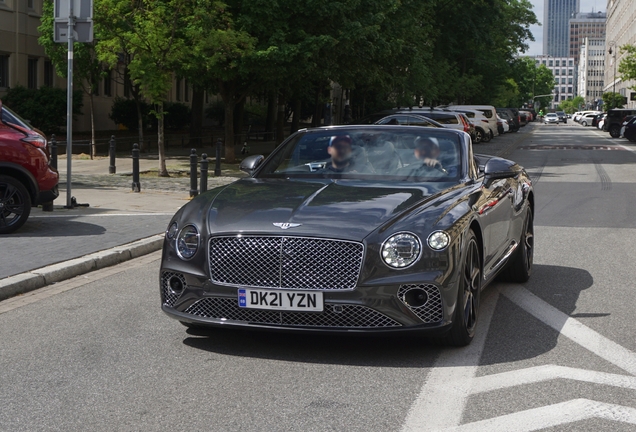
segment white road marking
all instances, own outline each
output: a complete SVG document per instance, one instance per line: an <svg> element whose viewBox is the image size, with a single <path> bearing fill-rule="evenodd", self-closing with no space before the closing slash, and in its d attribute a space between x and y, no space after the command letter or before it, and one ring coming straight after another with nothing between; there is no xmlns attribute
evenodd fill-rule
<svg viewBox="0 0 636 432"><path fill-rule="evenodd" d="M597 418L636 425L636 408L604 403L586 399L574 399L574 400L506 415L495 418L484 420L446 429L445 432L490 432L495 431L518 432L529 432L593 418Z"/></svg>
<svg viewBox="0 0 636 432"><path fill-rule="evenodd" d="M522 286L516 285L505 285L498 288L499 292L526 311L581 346L631 374L636 376L636 354L596 332L579 321L567 315L533 294Z"/></svg>
<svg viewBox="0 0 636 432"><path fill-rule="evenodd" d="M111 213L89 214L76 214L54 215L39 215L31 216L30 219L39 218L73 218L96 217L111 217L144 216L173 216L176 211L175 212L165 213L147 213L149 212L141 213Z"/></svg>
<svg viewBox="0 0 636 432"><path fill-rule="evenodd" d="M402 431L407 432L437 430L459 425L464 409L466 399L470 392L472 379L478 367L478 363L484 348L487 334L499 295L491 290L483 293L479 319L476 330L476 334L471 344L467 348L446 349L442 351L430 373L417 398L411 407Z"/></svg>
<svg viewBox="0 0 636 432"><path fill-rule="evenodd" d="M92 272L61 282L50 285L43 288L8 299L0 302L0 314L4 313L68 291L125 271L142 266L146 266L161 259L161 251L157 251L147 255L110 267Z"/></svg>
<svg viewBox="0 0 636 432"><path fill-rule="evenodd" d="M474 379L471 391L471 394L482 393L517 386L557 379L564 379L592 383L636 390L636 377L561 366L555 365L545 365L479 377Z"/></svg>

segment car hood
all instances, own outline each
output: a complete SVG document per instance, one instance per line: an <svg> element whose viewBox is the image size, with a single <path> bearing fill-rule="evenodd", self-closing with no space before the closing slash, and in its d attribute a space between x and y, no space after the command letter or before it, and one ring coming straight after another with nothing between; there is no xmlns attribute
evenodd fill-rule
<svg viewBox="0 0 636 432"><path fill-rule="evenodd" d="M212 200L209 196L208 227L209 233L228 234L238 233L279 234L340 238L359 241L384 224L417 205L421 205L452 184L446 183L434 183L420 184L377 182L353 180L257 179L249 178L240 180L224 188ZM290 223L299 225L284 229L275 224Z"/></svg>

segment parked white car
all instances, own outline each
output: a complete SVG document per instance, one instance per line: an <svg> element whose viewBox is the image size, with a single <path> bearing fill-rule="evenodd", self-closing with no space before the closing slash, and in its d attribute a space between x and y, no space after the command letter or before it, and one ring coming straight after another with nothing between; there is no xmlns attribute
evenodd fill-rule
<svg viewBox="0 0 636 432"><path fill-rule="evenodd" d="M595 116L596 116L601 113L597 111L592 111L594 112L588 112L581 115L578 121L581 125L587 127L585 126L591 125L593 120Z"/></svg>
<svg viewBox="0 0 636 432"><path fill-rule="evenodd" d="M488 127L490 131L491 138L499 135L497 125L496 110L494 106L486 105L450 105L446 106L441 106L438 108L461 111L459 110L474 110L482 112L488 120Z"/></svg>
<svg viewBox="0 0 636 432"><path fill-rule="evenodd" d="M603 130L603 126L605 121L605 119L607 115L605 112L599 120L597 124L597 126L599 130Z"/></svg>
<svg viewBox="0 0 636 432"><path fill-rule="evenodd" d="M500 121L503 129L503 132L504 134L509 132L510 128L510 125L509 125L507 120L503 119L498 115L497 114L497 119L499 123Z"/></svg>

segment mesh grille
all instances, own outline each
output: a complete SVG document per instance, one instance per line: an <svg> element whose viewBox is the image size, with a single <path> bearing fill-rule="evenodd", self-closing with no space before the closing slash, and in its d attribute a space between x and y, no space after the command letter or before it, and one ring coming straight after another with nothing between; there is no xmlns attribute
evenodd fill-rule
<svg viewBox="0 0 636 432"><path fill-rule="evenodd" d="M212 281L217 283L249 287L300 289L347 290L355 288L361 268L364 246L359 243L344 241L294 237L260 237L242 236L240 237L215 237L210 240L209 251L209 259Z"/></svg>
<svg viewBox="0 0 636 432"><path fill-rule="evenodd" d="M241 321L257 324L269 324L283 326L340 328L378 328L397 327L401 326L398 322L383 314L367 307L359 305L325 305L325 310L319 313L303 312L284 312L239 308L236 299L230 298L217 298L209 297L200 300L189 307L185 312L200 317Z"/></svg>
<svg viewBox="0 0 636 432"><path fill-rule="evenodd" d="M173 306L177 300L178 300L182 293L175 293L171 290L169 282L172 277L174 276L178 277L181 281L185 290L186 284L185 278L182 273L168 272L163 272L161 278L161 289L162 299L163 303L169 306Z"/></svg>
<svg viewBox="0 0 636 432"><path fill-rule="evenodd" d="M427 284L421 284L419 285L401 285L398 294L399 299L416 315L425 323L435 323L443 320L443 311L441 294L439 290L435 285ZM428 298L424 305L417 307L413 307L408 305L405 300L405 296L408 291L416 288L424 290L427 294Z"/></svg>

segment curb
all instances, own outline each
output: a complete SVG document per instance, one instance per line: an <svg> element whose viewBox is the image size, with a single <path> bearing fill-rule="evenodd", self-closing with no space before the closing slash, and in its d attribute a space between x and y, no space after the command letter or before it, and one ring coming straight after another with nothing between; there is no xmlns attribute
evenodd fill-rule
<svg viewBox="0 0 636 432"><path fill-rule="evenodd" d="M29 271L0 280L0 301L41 288L47 285L65 280L93 271L105 268L160 250L163 244L164 234L158 234L140 240L97 252L56 264Z"/></svg>

